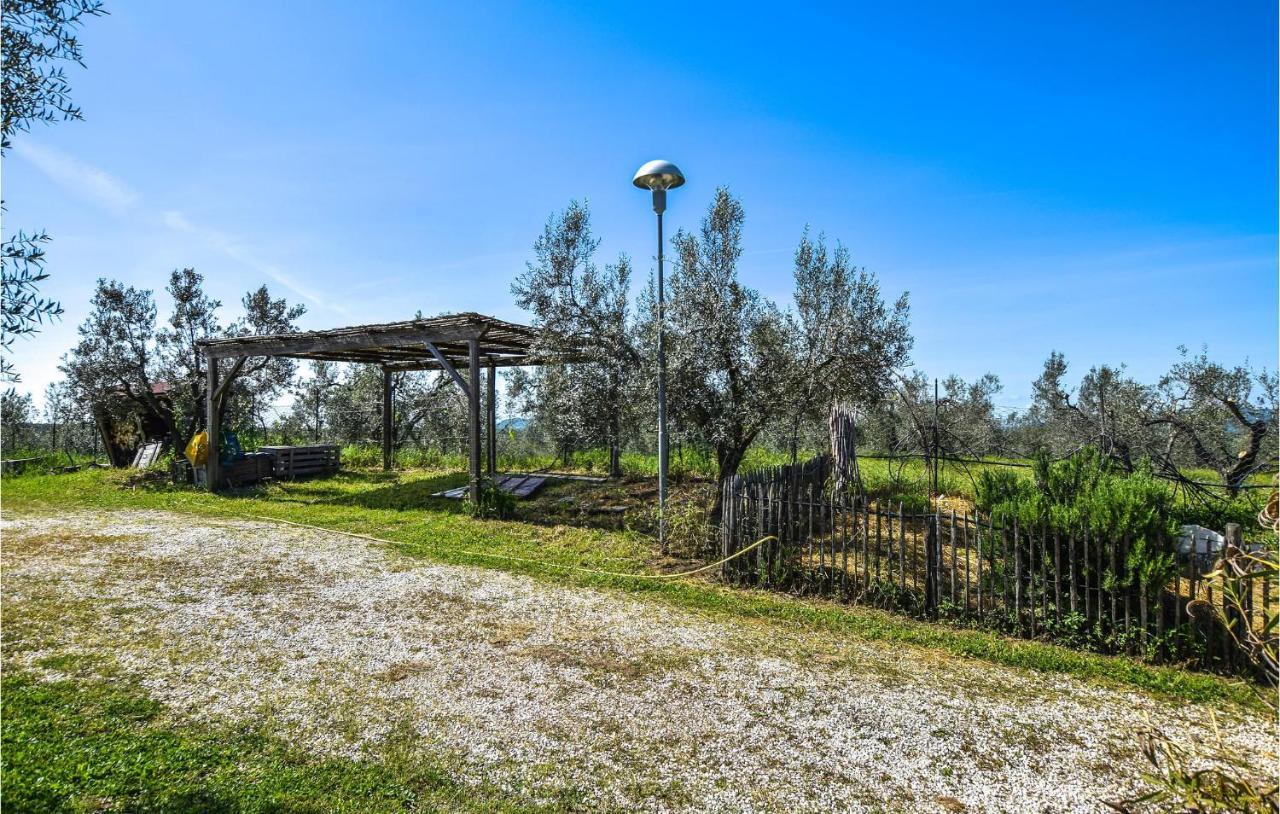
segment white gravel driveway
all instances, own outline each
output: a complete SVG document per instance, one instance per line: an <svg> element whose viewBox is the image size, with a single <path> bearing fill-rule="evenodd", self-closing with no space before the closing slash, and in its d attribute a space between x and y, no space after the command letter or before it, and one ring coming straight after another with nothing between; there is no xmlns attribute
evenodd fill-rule
<svg viewBox="0 0 1280 814"><path fill-rule="evenodd" d="M6 618L44 619L40 649L6 653L6 666L33 669L46 656L71 652L107 653L181 720L269 720L278 734L327 754L374 760L388 738L409 736L425 750L455 756L460 777L542 800L576 792L591 808L668 811L1098 811L1098 800L1132 788L1141 765L1133 732L1149 721L1181 732L1204 733L1206 712L1064 678L1039 675L898 645L821 639L772 624L715 621L621 594L550 585L497 571L422 563L357 539L280 525L209 520L155 512L5 518L3 597ZM1233 713L1217 716L1227 738L1262 761L1276 747L1269 723Z"/></svg>

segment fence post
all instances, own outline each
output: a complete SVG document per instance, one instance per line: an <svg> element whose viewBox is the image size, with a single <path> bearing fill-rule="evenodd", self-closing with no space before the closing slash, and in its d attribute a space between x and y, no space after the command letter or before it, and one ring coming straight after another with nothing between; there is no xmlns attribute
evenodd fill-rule
<svg viewBox="0 0 1280 814"><path fill-rule="evenodd" d="M903 502L900 500L898 510L898 538L899 566L899 578L901 591L905 596L906 588L906 565L905 550L906 540L904 518L904 511Z"/></svg>
<svg viewBox="0 0 1280 814"><path fill-rule="evenodd" d="M1125 586L1123 598L1123 616L1126 639L1128 641L1128 635L1132 629L1132 611L1131 607L1132 603L1133 588L1131 584ZM1125 563L1126 572L1128 570L1128 554L1131 543L1128 533L1123 538L1123 555L1121 561ZM1125 583L1133 582L1130 578L1133 574L1126 573ZM1131 651L1131 643L1129 648Z"/></svg>
<svg viewBox="0 0 1280 814"><path fill-rule="evenodd" d="M934 616L936 612L937 584L938 577L937 560L935 553L937 547L938 527L938 516L936 510L926 517L925 550L925 609L928 616Z"/></svg>
<svg viewBox="0 0 1280 814"><path fill-rule="evenodd" d="M1074 616L1078 611L1078 598L1077 583L1078 579L1077 570L1077 541L1074 529L1068 533L1069 583L1070 595L1069 593L1070 611Z"/></svg>
<svg viewBox="0 0 1280 814"><path fill-rule="evenodd" d="M956 517L954 509L950 511L949 526L949 539L951 564L950 571L949 600L954 607L956 603L957 584L956 586L957 574L956 529Z"/></svg>
<svg viewBox="0 0 1280 814"><path fill-rule="evenodd" d="M841 560L841 580L842 598L848 600L848 532L850 504L850 500L847 493L842 493L840 497L842 508L840 519Z"/></svg>
<svg viewBox="0 0 1280 814"><path fill-rule="evenodd" d="M728 557L733 553L731 549L731 542L736 531L734 527L734 514L732 506L733 493L732 482L735 478L731 478L724 483L722 498L721 533L721 557ZM727 573L728 567L727 562L722 569L722 573Z"/></svg>
<svg viewBox="0 0 1280 814"><path fill-rule="evenodd" d="M1021 610L1022 606L1022 556L1019 541L1019 534L1017 518L1013 519L1012 541L1014 557L1014 609L1017 629L1021 634L1022 622Z"/></svg>
<svg viewBox="0 0 1280 814"><path fill-rule="evenodd" d="M974 527L977 568L977 607L979 618L983 613L983 575L981 523L981 516L975 511L973 516L975 523Z"/></svg>
<svg viewBox="0 0 1280 814"><path fill-rule="evenodd" d="M880 590L881 578L881 567L882 527L883 517L879 498L877 499L875 517L876 515L875 554L875 582L876 590Z"/></svg>
<svg viewBox="0 0 1280 814"><path fill-rule="evenodd" d="M1032 622L1032 637L1036 636L1036 526L1030 524L1025 531L1027 531L1027 567L1027 608L1030 613L1030 622ZM1041 562L1045 557L1041 551ZM1043 579L1040 586L1043 587Z"/></svg>
<svg viewBox="0 0 1280 814"><path fill-rule="evenodd" d="M966 512L962 528L965 552L964 593L964 611L966 615L970 613L971 593L971 531L974 527L970 523L970 516Z"/></svg>
<svg viewBox="0 0 1280 814"><path fill-rule="evenodd" d="M1061 539L1059 531L1055 525L1053 533L1054 559L1054 586L1055 620L1061 623L1062 615L1061 584L1063 579L1061 557Z"/></svg>

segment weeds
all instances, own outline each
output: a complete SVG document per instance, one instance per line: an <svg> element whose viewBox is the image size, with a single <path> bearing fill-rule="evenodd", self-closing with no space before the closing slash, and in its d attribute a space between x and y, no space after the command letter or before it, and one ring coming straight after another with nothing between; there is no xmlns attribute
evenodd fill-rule
<svg viewBox="0 0 1280 814"><path fill-rule="evenodd" d="M1274 777L1258 772L1223 741L1214 722L1214 737L1208 744L1185 738L1175 738L1158 729L1150 727L1142 734L1142 754L1149 767L1142 777L1154 788L1145 793L1125 799L1105 802L1110 808L1122 814L1150 814L1180 812L1195 814L1273 814L1280 809L1280 793Z"/></svg>
<svg viewBox="0 0 1280 814"><path fill-rule="evenodd" d="M486 477L480 479L477 487L478 499L474 499L469 493L465 501L465 506L472 517L484 519L508 519L514 516L516 511L516 497L500 488L495 481L490 478Z"/></svg>

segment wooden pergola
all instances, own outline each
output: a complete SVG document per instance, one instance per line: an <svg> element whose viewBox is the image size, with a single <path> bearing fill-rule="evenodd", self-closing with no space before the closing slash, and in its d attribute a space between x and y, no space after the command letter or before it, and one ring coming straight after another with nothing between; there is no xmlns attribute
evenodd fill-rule
<svg viewBox="0 0 1280 814"><path fill-rule="evenodd" d="M375 364L383 370L382 431L383 468L390 470L393 462L393 374L403 371L444 370L462 391L468 400L471 496L477 498L482 471L481 426L481 371L487 369L484 410L487 430L486 471L491 477L496 471L496 368L541 364L533 355L535 329L472 312L399 322L341 328L329 330L205 340L199 344L207 359L207 392L206 405L210 452L206 464L206 483L215 490L219 477L220 405L227 385L232 381L247 358L263 356ZM233 361L225 382L220 379L220 363L224 358Z"/></svg>

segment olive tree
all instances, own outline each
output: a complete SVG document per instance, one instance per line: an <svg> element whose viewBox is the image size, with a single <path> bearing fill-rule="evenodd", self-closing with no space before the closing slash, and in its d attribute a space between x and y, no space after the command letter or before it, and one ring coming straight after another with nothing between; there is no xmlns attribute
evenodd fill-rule
<svg viewBox="0 0 1280 814"><path fill-rule="evenodd" d="M294 322L306 309L272 298L264 287L246 295L242 301L245 313L228 328L223 328L217 316L222 303L204 295L203 277L190 268L173 271L167 289L175 304L164 326L159 325L153 292L100 278L91 301L91 311L78 329L80 340L64 358L60 367L79 398L100 414L122 400L164 427L169 445L178 450L205 423L206 359L197 346L202 339L233 335L258 334L295 330ZM293 369L290 361L262 357L236 359L226 372L213 401L220 412L233 396L241 406L251 401L254 387L273 389L286 385ZM254 375L266 371L275 371L265 384L255 384ZM251 416L242 410L236 417L247 421Z"/></svg>
<svg viewBox="0 0 1280 814"><path fill-rule="evenodd" d="M81 109L71 101L69 83L63 67L67 62L83 65L81 47L75 31L85 18L105 13L99 0L9 0L2 5L3 31L3 67L0 85L0 157L7 153L13 135L30 130L32 123L82 119ZM51 240L45 231L27 232L19 231L5 238L0 248L0 380L18 381L11 357L15 338L37 333L44 323L63 314L61 303L39 296L39 285L50 276L45 268L45 245Z"/></svg>
<svg viewBox="0 0 1280 814"><path fill-rule="evenodd" d="M791 399L789 444L793 462L796 456L801 423L823 424L833 401L873 404L892 388L892 372L907 365L913 340L910 334L908 294L902 293L891 307L886 305L877 275L852 263L848 250L839 243L830 251L823 235L812 241L806 230L795 253L794 283L795 329L792 334L795 379L790 390Z"/></svg>
<svg viewBox="0 0 1280 814"><path fill-rule="evenodd" d="M773 303L742 283L738 276L744 209L726 188L718 189L698 232L678 231L672 240L676 260L668 284L666 317L668 376L668 404L671 420L684 437L709 449L715 456L721 485L736 474L749 447L765 429L787 413L794 403L790 390L795 380L796 361L792 358L794 323ZM655 311L650 293L648 299L650 322L645 335L653 341ZM712 517L719 517L722 490L718 490Z"/></svg>
<svg viewBox="0 0 1280 814"><path fill-rule="evenodd" d="M539 431L547 435L563 455L579 447L601 444L610 448L610 475L620 475L620 457L624 420L641 362L629 300L631 265L625 254L601 269L594 260L599 241L592 232L588 205L573 200L564 211L550 217L534 246L535 259L511 286L519 306L533 313L533 324L538 332L534 351L544 364L530 374L517 374L511 380L523 404L532 408Z"/></svg>
<svg viewBox="0 0 1280 814"><path fill-rule="evenodd" d="M1275 373L1254 370L1247 364L1229 367L1210 360L1206 349L1194 356L1181 346L1180 359L1157 383L1155 405L1147 422L1149 426L1167 429L1162 446L1153 452L1159 456L1213 469L1231 494L1235 494L1250 476L1261 471L1273 471L1277 463L1277 377Z"/></svg>
<svg viewBox="0 0 1280 814"><path fill-rule="evenodd" d="M1047 359L1040 377L1033 383L1033 410L1042 427L1037 444L1057 457L1065 457L1088 446L1095 447L1113 465L1125 472L1132 472L1145 451L1152 449L1153 433L1148 422L1153 406L1152 390L1126 374L1124 366L1096 365L1088 371L1074 390L1066 383L1068 364L1063 354L1053 351Z"/></svg>

